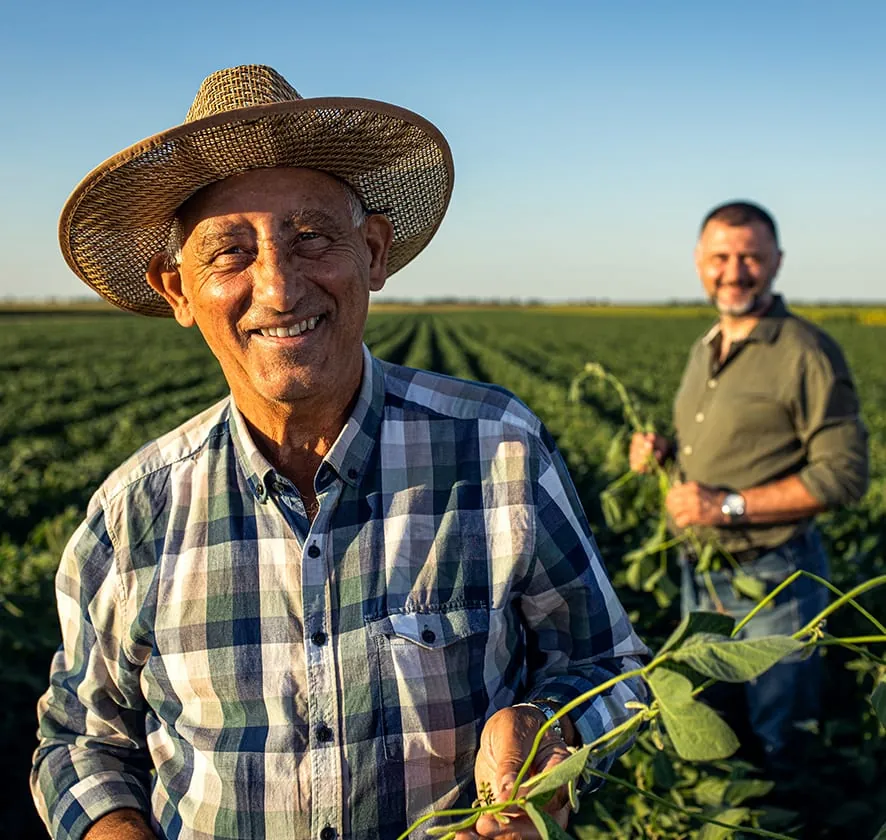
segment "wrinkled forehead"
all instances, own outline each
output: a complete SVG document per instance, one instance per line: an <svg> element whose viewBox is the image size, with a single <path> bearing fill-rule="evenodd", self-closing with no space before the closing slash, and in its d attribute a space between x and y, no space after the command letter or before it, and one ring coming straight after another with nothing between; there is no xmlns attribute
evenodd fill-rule
<svg viewBox="0 0 886 840"><path fill-rule="evenodd" d="M191 230L203 220L236 214L283 212L288 214L301 209L321 212L333 218L340 216L347 218L351 216L354 203L360 205L359 200L349 185L329 173L317 169L286 167L276 167L251 170L222 179L199 190L178 208L175 217L186 231Z"/></svg>

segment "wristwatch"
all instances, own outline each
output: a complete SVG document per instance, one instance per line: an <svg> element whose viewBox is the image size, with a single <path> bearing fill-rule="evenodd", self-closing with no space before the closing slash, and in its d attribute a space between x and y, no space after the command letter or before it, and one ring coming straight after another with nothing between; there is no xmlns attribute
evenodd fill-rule
<svg viewBox="0 0 886 840"><path fill-rule="evenodd" d="M533 700L515 704L514 708L525 706L531 707L536 709L542 713L549 722L558 713L546 700ZM549 728L558 738L565 741L560 720L558 719L553 722Z"/></svg>
<svg viewBox="0 0 886 840"><path fill-rule="evenodd" d="M736 521L744 516L746 511L746 503L744 498L740 493L730 492L724 498L721 507L721 512L732 522Z"/></svg>

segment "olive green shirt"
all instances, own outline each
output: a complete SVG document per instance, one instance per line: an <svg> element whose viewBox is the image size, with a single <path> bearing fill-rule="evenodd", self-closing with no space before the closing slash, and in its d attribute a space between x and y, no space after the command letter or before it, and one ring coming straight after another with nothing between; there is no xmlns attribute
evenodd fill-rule
<svg viewBox="0 0 886 840"><path fill-rule="evenodd" d="M811 495L832 509L861 499L868 484L867 432L859 417L859 402L848 366L837 343L821 329L789 312L780 296L775 296L772 305L745 340L734 343L723 363L719 361L721 341L719 323L693 345L674 405L677 462L682 479L739 492L796 474ZM731 551L778 546L809 525L807 520L763 525L738 524L713 530L723 547Z"/></svg>

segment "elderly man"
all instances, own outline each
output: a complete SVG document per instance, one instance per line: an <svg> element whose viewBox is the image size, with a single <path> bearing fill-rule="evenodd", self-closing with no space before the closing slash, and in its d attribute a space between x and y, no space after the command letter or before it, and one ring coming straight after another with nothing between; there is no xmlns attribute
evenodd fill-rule
<svg viewBox="0 0 886 840"><path fill-rule="evenodd" d="M475 776L503 794L540 728L565 703L642 661L646 654L609 584L563 461L538 419L509 392L382 363L361 344L370 294L425 247L442 221L454 178L448 147L437 129L413 113L383 103L344 99L303 99L272 69L249 65L216 73L204 82L184 124L142 142L101 165L76 190L61 216L62 248L74 272L119 307L197 326L222 367L231 396L141 450L103 483L63 555L56 583L64 643L53 661L50 688L39 704L40 737L31 780L36 803L53 837L77 839L394 838L430 809L469 806L475 795ZM625 702L645 698L642 686L628 679L572 712L545 738L535 771L564 760L568 746L591 742L629 716ZM525 816L507 825L508 836L537 837ZM503 827L488 819L461 836L497 836ZM565 823L561 796L549 808Z"/></svg>
<svg viewBox="0 0 886 840"><path fill-rule="evenodd" d="M675 442L656 435L634 435L630 455L632 469L644 471L653 456L661 462L673 452L683 479L667 496L667 509L677 530L690 527L715 540L745 572L770 591L798 569L826 578L829 565L813 522L815 514L860 500L867 486L866 432L859 418L859 405L849 370L837 344L819 328L793 315L771 289L782 260L776 226L770 214L756 204L736 202L716 207L703 221L695 254L696 267L707 295L719 313L719 321L693 346L674 407ZM724 702L731 723L758 741L758 756L772 777L790 778L803 759L795 744L803 723L818 718L821 660L813 658L779 664ZM683 565L683 610L724 608L739 619L755 605L752 597L735 590L733 570L724 554L715 570L702 574L692 566L698 559L687 549ZM827 605L827 590L803 577L778 598L776 608L757 615L746 628L747 635L796 632Z"/></svg>

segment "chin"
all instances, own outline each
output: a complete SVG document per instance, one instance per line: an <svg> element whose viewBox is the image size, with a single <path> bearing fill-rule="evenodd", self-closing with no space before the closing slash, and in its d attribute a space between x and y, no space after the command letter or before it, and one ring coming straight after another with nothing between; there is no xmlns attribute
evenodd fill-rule
<svg viewBox="0 0 886 840"><path fill-rule="evenodd" d="M735 317L742 317L751 314L759 308L763 297L763 293L753 293L743 301L731 303L722 303L716 298L714 302L716 308L720 315Z"/></svg>

